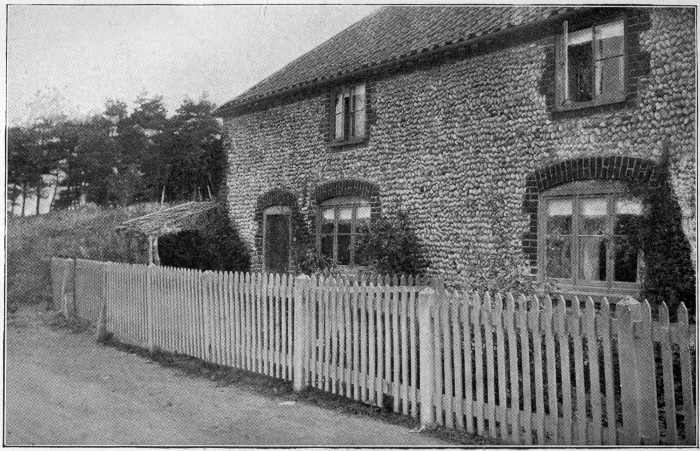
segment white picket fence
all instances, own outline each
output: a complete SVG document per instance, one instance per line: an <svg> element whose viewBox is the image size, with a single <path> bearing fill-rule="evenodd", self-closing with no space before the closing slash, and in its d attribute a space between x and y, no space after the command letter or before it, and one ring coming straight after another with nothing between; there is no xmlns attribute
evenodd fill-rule
<svg viewBox="0 0 700 451"><path fill-rule="evenodd" d="M395 412L419 418L422 424L437 424L517 444L697 444L695 425L695 329L688 324L686 307L679 308L677 322L670 324L668 310L662 304L658 321L652 321L647 302L612 311L606 300L596 306L591 299L566 305L564 299L478 295L414 286L415 280L388 278L370 283L303 276L218 272L78 260L52 259L52 278L55 298L66 311L95 322L101 319L118 340L139 346L190 355L211 362L293 381L296 390L309 386L360 401L381 405L389 402ZM75 277L66 277L74 269Z"/></svg>

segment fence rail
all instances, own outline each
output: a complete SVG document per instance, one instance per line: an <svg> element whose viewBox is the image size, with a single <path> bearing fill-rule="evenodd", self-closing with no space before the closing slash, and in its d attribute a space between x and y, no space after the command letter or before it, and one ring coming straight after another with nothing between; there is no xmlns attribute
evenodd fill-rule
<svg viewBox="0 0 700 451"><path fill-rule="evenodd" d="M464 293L421 287L412 277L349 281L330 278L254 273L234 273L53 258L51 265L54 298L64 311L103 325L121 341L134 345L194 356L203 360L293 381L295 390L309 386L367 403L390 406L395 412L419 418L422 424L436 424L517 444L696 444L696 365L695 326L690 326L684 305L679 308L676 322L671 323L667 306L661 303L657 320L653 320L648 302L618 305L614 314L606 299L596 305L590 297L568 303L562 298Z"/></svg>

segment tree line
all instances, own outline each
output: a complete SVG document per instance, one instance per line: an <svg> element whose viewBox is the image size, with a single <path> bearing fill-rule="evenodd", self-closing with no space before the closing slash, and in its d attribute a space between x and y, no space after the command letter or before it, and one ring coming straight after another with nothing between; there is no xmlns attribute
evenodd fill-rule
<svg viewBox="0 0 700 451"><path fill-rule="evenodd" d="M28 125L10 127L7 131L8 203L12 209L19 206L24 216L26 199L33 197L44 199L47 186L56 186L56 195L52 197L50 209L71 207L84 202L91 202L103 206L122 206L137 202L154 201L175 201L207 198L216 194L222 180L225 164L221 138L221 124L213 114L216 106L205 98L184 100L172 116L168 116L161 96L142 95L136 99L134 108L130 113L126 103L120 100L107 100L103 112L83 119L74 119L58 116L43 118ZM39 214L39 201L35 211Z"/></svg>

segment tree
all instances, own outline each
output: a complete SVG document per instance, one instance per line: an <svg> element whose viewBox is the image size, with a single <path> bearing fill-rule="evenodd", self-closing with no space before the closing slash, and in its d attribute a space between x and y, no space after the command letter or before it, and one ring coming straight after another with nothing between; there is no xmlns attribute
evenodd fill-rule
<svg viewBox="0 0 700 451"><path fill-rule="evenodd" d="M169 200L180 200L191 199L205 193L217 192L223 176L223 150L221 142L221 127L219 121L212 115L216 105L201 97L197 102L190 99L185 99L174 115L168 120L162 133L152 137L154 148L144 157L143 166L146 180L150 181L149 192L157 196L164 187Z"/></svg>

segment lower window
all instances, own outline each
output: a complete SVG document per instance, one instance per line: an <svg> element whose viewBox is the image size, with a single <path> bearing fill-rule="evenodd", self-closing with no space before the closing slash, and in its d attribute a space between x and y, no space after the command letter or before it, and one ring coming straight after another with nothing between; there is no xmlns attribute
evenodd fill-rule
<svg viewBox="0 0 700 451"><path fill-rule="evenodd" d="M341 197L322 202L319 215L318 240L319 250L322 255L337 265L352 266L361 266L366 263L359 260L359 256L354 253L355 244L362 235L363 223L367 223L370 219L370 203L362 199L349 197Z"/></svg>
<svg viewBox="0 0 700 451"><path fill-rule="evenodd" d="M639 288L641 252L638 237L638 229L642 211L642 201L627 194L623 186L616 182L605 183L597 182L576 182L548 191L541 196L540 225L540 271L546 281L553 282L564 288L571 286L584 291L595 291L634 290Z"/></svg>

